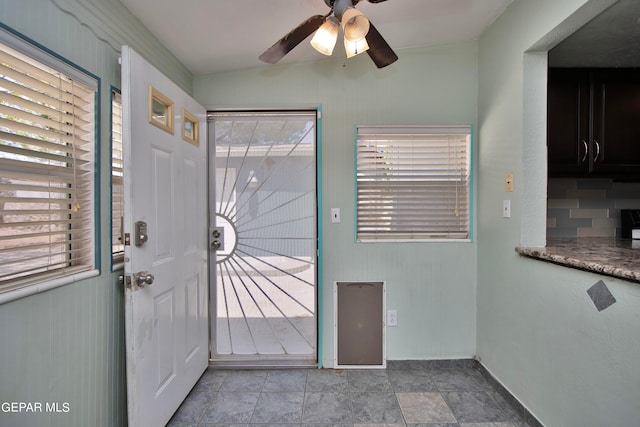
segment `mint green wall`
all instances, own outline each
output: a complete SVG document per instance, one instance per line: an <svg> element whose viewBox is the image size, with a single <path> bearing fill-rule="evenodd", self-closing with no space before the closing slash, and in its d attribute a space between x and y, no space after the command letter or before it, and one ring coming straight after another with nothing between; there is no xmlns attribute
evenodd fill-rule
<svg viewBox="0 0 640 427"><path fill-rule="evenodd" d="M638 336L640 285L519 257L513 249L520 244L545 245L546 156L546 51L613 2L609 0L544 0L536 1L516 0L479 40L478 104L479 126L477 353L485 367L515 395L543 424L551 426L636 426L640 417L640 366L635 358L640 352ZM585 291L600 279L606 283L617 300L610 308L598 313ZM515 192L504 193L504 174L514 172ZM512 199L512 219L501 218L502 199Z"/></svg>
<svg viewBox="0 0 640 427"><path fill-rule="evenodd" d="M120 427L126 425L126 389L124 348L123 293L117 282L118 273L110 273L110 162L109 139L110 85L120 86L119 46L125 43L132 46L190 92L192 84L190 73L133 18L119 1L85 0L0 0L0 21L6 25L101 78L100 172L101 236L101 276L0 305L0 402L48 402L69 403L69 412L60 414L14 414L0 413L0 426L109 426Z"/></svg>
<svg viewBox="0 0 640 427"><path fill-rule="evenodd" d="M333 366L333 282L337 280L387 280L388 308L398 310L399 327L388 329L388 359L471 357L477 353L486 367L546 425L635 425L639 418L640 366L633 358L640 353L637 326L640 322L640 287L630 283L521 258L513 250L519 243L544 243L544 136L544 83L538 80L546 58L543 50L613 0L515 1L478 41L437 47L400 50L398 63L378 71L365 55L348 61L344 68L341 60L328 60L313 64L267 67L193 78L116 0L0 0L0 21L102 78L101 117L101 276L0 306L0 401L69 401L69 414L33 416L29 418L1 416L0 425L94 426L121 426L126 424L126 397L122 292L109 268L109 211L108 86L119 86L118 45L129 43L152 63L210 108L323 107L324 263L323 364ZM472 244L354 244L353 239L353 125L358 124L477 124L476 235ZM604 312L596 312L585 291L600 278L609 286L618 302ZM342 224L329 224L327 211L332 207L342 208ZM515 173L515 193L504 194L504 173ZM512 219L500 218L502 199L512 198ZM534 45L543 54L523 53Z"/></svg>
<svg viewBox="0 0 640 427"><path fill-rule="evenodd" d="M469 358L475 354L476 266L476 243L414 243L354 244L354 128L355 124L380 125L413 124L476 124L476 82L477 46L475 41L451 45L398 51L399 62L379 71L365 54L345 62L340 58L305 64L267 66L249 70L194 77L194 95L205 107L217 109L232 108L322 107L323 244L324 248L323 283L323 350L321 357L324 366L333 367L333 285L335 281L385 280L387 285L387 309L398 309L399 327L387 329L387 359ZM341 208L342 223L329 223L329 210L333 207ZM307 42L298 49L311 49Z"/></svg>

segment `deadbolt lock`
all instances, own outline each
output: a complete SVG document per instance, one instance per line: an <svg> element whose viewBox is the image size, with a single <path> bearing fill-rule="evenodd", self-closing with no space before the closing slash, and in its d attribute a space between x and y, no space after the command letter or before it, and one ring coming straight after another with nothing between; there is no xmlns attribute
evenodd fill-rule
<svg viewBox="0 0 640 427"><path fill-rule="evenodd" d="M215 227L210 230L210 249L217 251L224 251L224 239L225 241L224 232L224 227Z"/></svg>
<svg viewBox="0 0 640 427"><path fill-rule="evenodd" d="M135 246L139 247L148 241L147 227L147 223L143 221L137 221L135 224Z"/></svg>

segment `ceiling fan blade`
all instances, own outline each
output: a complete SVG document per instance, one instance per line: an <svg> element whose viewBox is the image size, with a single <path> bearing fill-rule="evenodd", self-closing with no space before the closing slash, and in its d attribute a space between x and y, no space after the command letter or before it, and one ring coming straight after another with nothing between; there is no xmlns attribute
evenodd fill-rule
<svg viewBox="0 0 640 427"><path fill-rule="evenodd" d="M370 28L365 38L369 46L367 52L370 57L378 68L382 68L394 62L399 58L377 30L371 22L370 24Z"/></svg>
<svg viewBox="0 0 640 427"><path fill-rule="evenodd" d="M321 26L325 22L325 17L321 15L315 15L303 22L297 27L283 37L259 56L259 59L270 64L275 64L282 58Z"/></svg>

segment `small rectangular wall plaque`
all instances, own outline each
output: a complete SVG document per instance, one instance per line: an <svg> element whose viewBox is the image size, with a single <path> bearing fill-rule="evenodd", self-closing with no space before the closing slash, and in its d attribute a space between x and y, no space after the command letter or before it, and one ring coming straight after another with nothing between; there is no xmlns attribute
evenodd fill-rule
<svg viewBox="0 0 640 427"><path fill-rule="evenodd" d="M587 290L589 296L599 312L607 308L616 302L615 298L602 280L600 280Z"/></svg>

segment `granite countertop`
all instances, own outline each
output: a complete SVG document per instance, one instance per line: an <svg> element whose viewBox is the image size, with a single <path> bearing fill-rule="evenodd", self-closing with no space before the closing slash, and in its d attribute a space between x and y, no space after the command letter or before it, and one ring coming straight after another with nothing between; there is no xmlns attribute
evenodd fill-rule
<svg viewBox="0 0 640 427"><path fill-rule="evenodd" d="M634 282L640 283L640 240L604 238L550 238L547 242L547 246L543 248L527 247L517 247L516 251L521 255L565 266L610 276Z"/></svg>

